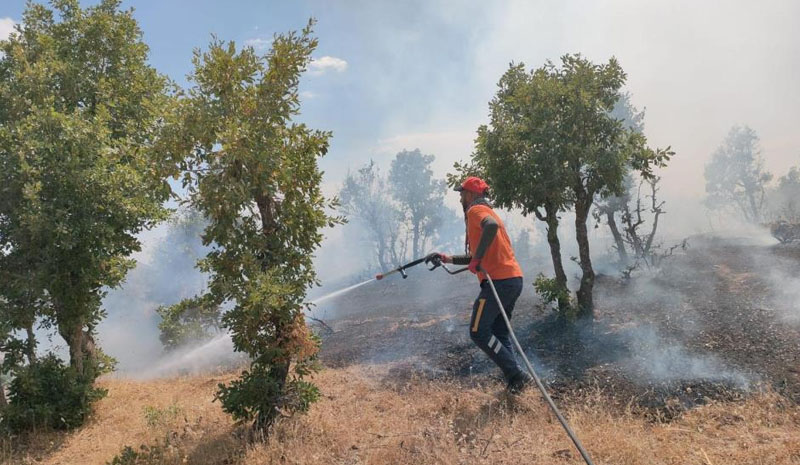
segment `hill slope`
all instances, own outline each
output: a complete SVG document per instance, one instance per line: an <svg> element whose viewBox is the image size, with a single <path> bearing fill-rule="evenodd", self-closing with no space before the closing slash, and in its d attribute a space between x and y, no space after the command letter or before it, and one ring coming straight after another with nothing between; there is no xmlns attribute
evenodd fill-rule
<svg viewBox="0 0 800 465"><path fill-rule="evenodd" d="M471 275L450 276L418 270L405 280L371 283L320 307L316 315L327 322L321 356L327 368L314 379L324 395L308 414L280 421L267 443L248 442L244 429L233 424L213 399L217 384L236 377L233 373L141 381L109 377L100 383L110 391L86 426L74 432L38 434L3 442L0 457L5 463L105 464L129 446L141 457L137 464L353 464L440 463L444 464L503 463L583 463L534 388L515 399L504 395L497 371L468 340L469 306L478 288ZM597 464L800 464L800 306L800 249L701 243L673 259L658 274L644 274L626 283L602 276L597 285L597 321L594 326L560 334L527 284L513 319L519 337Z"/></svg>
<svg viewBox="0 0 800 465"><path fill-rule="evenodd" d="M188 464L387 464L410 463L474 464L525 463L583 463L556 421L533 390L513 400L500 393L496 385L466 387L455 383L411 378L402 383L385 383L393 364L324 370L316 379L325 394L308 415L281 421L266 444L248 445L237 428L212 400L216 383L231 376L180 378L156 381L105 380L103 384L111 394L99 404L92 422L74 433L41 435L11 454L6 443L5 463L68 464L105 464L126 446L161 445L162 457L143 463ZM591 390L571 399L566 414L597 464L800 464L800 408L775 394L766 393L736 402L714 402L694 409L669 423L657 423L635 413L607 405L604 397Z"/></svg>

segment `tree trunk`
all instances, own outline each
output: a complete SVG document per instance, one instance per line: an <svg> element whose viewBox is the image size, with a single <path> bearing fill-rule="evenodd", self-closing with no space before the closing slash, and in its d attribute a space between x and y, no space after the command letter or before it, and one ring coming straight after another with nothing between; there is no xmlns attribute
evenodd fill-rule
<svg viewBox="0 0 800 465"><path fill-rule="evenodd" d="M33 330L33 322L27 323L26 330L27 339L26 342L26 350L25 352L28 359L29 364L33 364L36 360L36 343L35 336Z"/></svg>
<svg viewBox="0 0 800 465"><path fill-rule="evenodd" d="M761 214L760 209L757 205L755 197L755 193L753 192L754 188L747 189L747 197L751 212L751 216L750 221L755 224L759 224Z"/></svg>
<svg viewBox="0 0 800 465"><path fill-rule="evenodd" d="M276 392L278 397L270 400L271 409L260 409L256 417L253 427L256 431L265 435L270 427L276 420L280 412L281 402L280 398L285 397L285 385L288 377L290 366L290 361L275 361L272 365L272 370L274 374L271 378L275 380L278 384Z"/></svg>
<svg viewBox="0 0 800 465"><path fill-rule="evenodd" d="M657 232L659 217L661 213L660 211L657 211L654 216L653 225L649 236L647 239L644 250L645 255L649 255L652 247L653 242Z"/></svg>
<svg viewBox="0 0 800 465"><path fill-rule="evenodd" d="M1 410L8 405L8 403L5 394L5 390L2 379L2 374L0 370L0 410Z"/></svg>
<svg viewBox="0 0 800 465"><path fill-rule="evenodd" d="M421 256L419 244L420 234L420 227L418 222L415 222L413 226L413 233L412 244L413 254L412 259L415 259Z"/></svg>
<svg viewBox="0 0 800 465"><path fill-rule="evenodd" d="M82 338L83 334L82 325L76 324L71 327L66 327L66 325L60 324L59 327L59 331L69 346L70 358L70 365L75 368L76 372L80 374L84 374L84 359Z"/></svg>
<svg viewBox="0 0 800 465"><path fill-rule="evenodd" d="M385 242L385 238L380 237L376 238L376 249L378 262L382 272L388 271L386 260L386 256L387 252Z"/></svg>
<svg viewBox="0 0 800 465"><path fill-rule="evenodd" d="M62 321L58 324L60 334L67 343L69 347L70 357L70 364L80 376L95 376L90 372L96 365L96 346L92 335L90 331L84 329L84 325L82 319L78 319L69 323Z"/></svg>
<svg viewBox="0 0 800 465"><path fill-rule="evenodd" d="M589 246L587 224L588 215L591 201L579 198L575 205L576 217L575 223L576 229L576 237L579 248L579 259L582 272L580 287L577 293L578 307L578 319L586 318L593 319L593 298L592 294L595 277L591 261ZM583 196L589 196L584 193Z"/></svg>
<svg viewBox="0 0 800 465"><path fill-rule="evenodd" d="M559 222L557 214L558 209L549 205L545 207L546 216L542 217L537 214L538 218L546 222L547 226L547 238L550 249L556 282L563 291L563 295L568 296L567 279L563 266L560 247L560 242L558 236L558 228ZM570 307L568 298L559 298L558 303L560 316L566 317Z"/></svg>
<svg viewBox="0 0 800 465"><path fill-rule="evenodd" d="M626 248L625 247L624 241L615 220L614 211L607 211L607 222L610 229L617 248L618 253L620 261L623 266L628 264L629 260Z"/></svg>
<svg viewBox="0 0 800 465"><path fill-rule="evenodd" d="M641 219L641 204L637 201L636 213L637 217L634 223L633 213L630 212L627 205L623 208L623 216L624 230L628 240L632 247L633 251L635 257L640 258L644 257L643 245L639 236L637 230L643 222Z"/></svg>

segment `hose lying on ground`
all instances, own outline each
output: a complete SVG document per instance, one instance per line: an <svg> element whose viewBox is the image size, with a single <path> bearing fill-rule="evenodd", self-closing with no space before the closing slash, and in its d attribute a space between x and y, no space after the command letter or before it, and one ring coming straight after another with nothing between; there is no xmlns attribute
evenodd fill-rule
<svg viewBox="0 0 800 465"><path fill-rule="evenodd" d="M580 441L572 430L547 392L543 384L539 378L518 341L491 278L485 270L481 270L486 276L503 318L516 348L521 355L525 363L527 369L533 378L538 388L570 438L573 442L583 458L588 465L594 465L586 450L583 447Z"/></svg>

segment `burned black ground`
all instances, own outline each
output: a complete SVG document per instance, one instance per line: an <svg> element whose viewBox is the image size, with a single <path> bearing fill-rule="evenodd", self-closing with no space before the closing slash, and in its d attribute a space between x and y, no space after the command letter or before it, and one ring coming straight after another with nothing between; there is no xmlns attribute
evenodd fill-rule
<svg viewBox="0 0 800 465"><path fill-rule="evenodd" d="M760 389L774 389L792 403L800 402L800 325L790 312L800 312L795 303L780 302L778 286L787 285L774 277L800 275L800 247L743 245L727 241L694 238L686 251L671 258L658 272L642 272L625 281L615 276L599 276L596 286L596 318L594 323L565 328L550 310L544 308L528 282L514 312L513 323L521 344L556 399L565 402L589 393L602 393L622 408L635 409L655 419L667 420L696 405L711 401L736 400ZM411 270L409 278L371 283L321 307L316 314L334 330L323 329L322 363L336 368L358 363L393 362L384 384L400 389L412 379L447 379L468 386L494 384L501 388L499 372L469 340L468 325L472 300L478 292L477 280L467 273L453 277L441 272L429 272L421 268Z"/></svg>

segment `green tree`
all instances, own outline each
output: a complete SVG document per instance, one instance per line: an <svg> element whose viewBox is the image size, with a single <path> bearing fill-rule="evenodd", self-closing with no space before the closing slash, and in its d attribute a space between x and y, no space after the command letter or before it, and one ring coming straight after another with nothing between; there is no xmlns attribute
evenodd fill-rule
<svg viewBox="0 0 800 465"><path fill-rule="evenodd" d="M706 191L707 195L706 204L709 208L732 208L741 215L744 220L751 223L758 223L764 220L766 191L772 175L764 169L756 132L748 126L733 126L722 144L714 153L711 161L705 166Z"/></svg>
<svg viewBox="0 0 800 465"><path fill-rule="evenodd" d="M95 327L104 314L100 304L106 289L119 285L133 264L129 254L141 249L136 234L166 217L167 210L162 206L172 191L165 180L169 167L158 148L159 132L169 107L168 81L147 64L148 49L131 11L120 11L120 0L102 0L95 6L82 9L77 0L52 0L52 8L29 2L16 33L0 45L0 190L0 234L2 250L11 252L0 260L3 273L13 272L14 263L24 263L33 278L27 282L32 297L47 295L45 320L52 321L69 346L70 364L79 376L92 380L97 373L98 353L94 340Z"/></svg>
<svg viewBox="0 0 800 465"><path fill-rule="evenodd" d="M800 224L800 168L796 167L792 167L786 175L778 179L777 186L770 193L770 206L774 220L781 220L796 224Z"/></svg>
<svg viewBox="0 0 800 465"><path fill-rule="evenodd" d="M551 286L554 290L553 295L558 295L558 307L563 316L571 309L558 232L559 214L570 207L571 200L561 180L567 176L567 167L561 158L560 147L551 140L556 133L559 115L557 82L548 78L547 66L528 74L521 63L511 65L498 82L498 92L489 103L490 124L479 126L475 151L469 164L454 164L457 174L448 176L450 185L458 184L463 177L477 175L485 178L491 187L491 195L497 206L504 208L519 208L524 216L532 214L545 225L555 276Z"/></svg>
<svg viewBox="0 0 800 465"><path fill-rule="evenodd" d="M407 255L408 235L401 220L401 214L391 197L387 181L373 161L371 161L354 173L348 173L339 192L342 213L350 220L356 220L358 226L365 232L369 242L372 246L374 255L382 271L386 271L404 261Z"/></svg>
<svg viewBox="0 0 800 465"><path fill-rule="evenodd" d="M621 193L623 178L629 167L647 178L652 177L652 168L665 163L673 153L668 150L653 150L648 148L643 134L626 128L610 114L619 98L625 75L615 58L605 64L597 65L578 55L564 55L560 69L550 62L527 74L523 64L513 64L500 80L498 92L490 103L490 125L480 127L472 165L460 169L465 173L472 169L486 174L500 206L521 208L524 215L532 213L548 225L548 236L556 277L554 286L548 285L548 293L558 297L562 314L570 310L565 301L566 277L563 270L557 232L559 212L572 208L575 213L575 228L582 273L580 287L577 293L577 317L591 317L593 313L592 293L594 281L587 230L587 218L597 196Z"/></svg>
<svg viewBox="0 0 800 465"><path fill-rule="evenodd" d="M184 183L189 193L189 203L209 221L202 239L212 249L201 262L201 269L209 274L208 301L216 304L229 303L230 309L223 315L223 325L230 330L235 349L251 356L250 368L229 385L220 385L218 395L224 410L240 421L253 420L255 428L264 431L281 412L304 411L317 396L317 389L303 378L313 372L317 342L306 326L303 312L309 305L305 300L306 289L317 282L311 258L322 240L321 229L340 222L325 212L337 203L325 198L320 192L321 174L316 161L327 152L331 132L314 130L293 121L300 109L297 85L317 45L310 22L302 31L276 35L269 51L261 57L249 46L237 51L235 44L213 40L206 51L195 51L193 85L182 105L183 126L176 140L190 154L186 161Z"/></svg>
<svg viewBox="0 0 800 465"><path fill-rule="evenodd" d="M413 151L404 150L398 153L392 162L389 174L389 180L395 200L399 205L399 209L411 233L411 249L413 257L421 257L426 251L428 242L434 237L443 220L441 216L447 184L444 180L435 179L430 165L436 158L432 155L424 155L418 149Z"/></svg>

